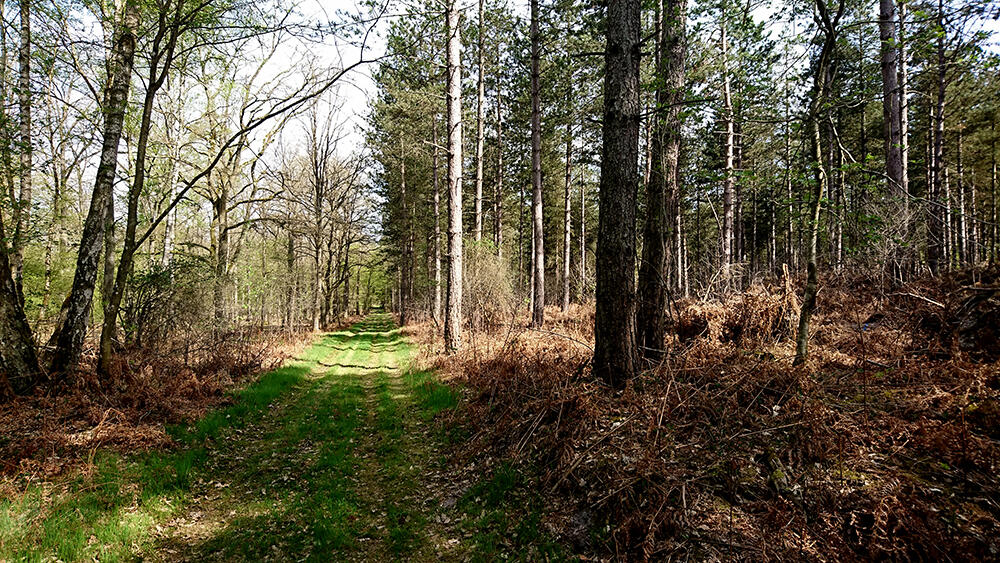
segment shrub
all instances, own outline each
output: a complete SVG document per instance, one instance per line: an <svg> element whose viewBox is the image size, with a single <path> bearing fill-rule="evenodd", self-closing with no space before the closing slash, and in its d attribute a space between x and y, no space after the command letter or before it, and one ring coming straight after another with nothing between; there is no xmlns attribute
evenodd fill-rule
<svg viewBox="0 0 1000 563"><path fill-rule="evenodd" d="M494 248L488 243L470 243L465 249L464 282L463 286L466 321L476 330L494 330L509 323L516 314L519 305L508 265L505 260L497 256Z"/></svg>

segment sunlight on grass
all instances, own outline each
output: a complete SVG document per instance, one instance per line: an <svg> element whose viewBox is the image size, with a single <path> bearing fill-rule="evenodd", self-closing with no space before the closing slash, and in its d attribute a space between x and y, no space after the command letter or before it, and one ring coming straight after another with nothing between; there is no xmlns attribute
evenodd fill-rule
<svg viewBox="0 0 1000 563"><path fill-rule="evenodd" d="M192 475L206 460L205 442L218 437L225 428L243 426L259 418L274 400L303 381L310 368L309 363L295 362L264 375L252 385L235 393L233 405L213 412L190 426L177 426L167 430L182 445L181 449L125 457L111 452L96 452L93 469L52 484L28 484L17 498L0 500L0 560L34 560L56 559L65 561L98 559L102 561L131 560L150 542L150 528L185 504ZM331 340L327 337L306 352L309 358L321 357Z"/></svg>
<svg viewBox="0 0 1000 563"><path fill-rule="evenodd" d="M98 451L89 470L55 484L27 486L20 496L0 501L0 560L122 561L153 556L231 560L331 560L350 553L389 559L424 557L429 544L427 507L420 503L424 476L433 464L444 463L436 449L443 429L426 430L426 422L459 404L459 391L438 381L432 372L409 371L411 349L388 315L376 315L348 330L321 336L298 359L261 377L256 383L233 394L233 404L217 410L192 423L168 428L180 448L128 456ZM502 533L492 521L502 516L507 491L522 482L499 472L482 491L491 499L492 515L476 513L477 545L489 545L487 533ZM273 411L277 398L294 390L295 396Z"/></svg>

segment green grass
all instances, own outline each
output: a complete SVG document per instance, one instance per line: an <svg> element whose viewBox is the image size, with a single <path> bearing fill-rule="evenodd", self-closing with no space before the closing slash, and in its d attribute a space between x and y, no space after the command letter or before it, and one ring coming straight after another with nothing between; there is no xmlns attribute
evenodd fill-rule
<svg viewBox="0 0 1000 563"><path fill-rule="evenodd" d="M182 445L177 450L128 456L106 451L97 451L93 461L93 469L50 484L30 484L15 498L0 499L0 560L38 561L55 558L65 561L98 559L102 561L132 560L137 549L149 546L151 526L174 512L187 501L193 473L205 463L207 457L206 442L217 437L228 427L241 427L259 418L276 398L303 382L310 369L310 363L295 362L264 375L252 385L236 393L234 405L214 412L189 427L175 427L168 430ZM308 353L316 356L324 345L325 338Z"/></svg>
<svg viewBox="0 0 1000 563"><path fill-rule="evenodd" d="M168 429L179 445L176 449L128 456L98 451L92 471L45 485L33 484L16 498L0 500L0 560L122 561L146 558L204 560L421 560L561 559L563 554L539 532L541 505L530 481L514 466L504 465L471 489L455 507L425 502L441 492L426 481L428 473L448 469L441 445L464 429L431 422L436 416L459 405L459 391L438 381L433 373L409 370L411 349L388 315L375 315L346 331L322 336L294 362L262 376L257 382L234 394L234 403L193 423ZM441 539L458 540L443 556L439 548Z"/></svg>
<svg viewBox="0 0 1000 563"><path fill-rule="evenodd" d="M432 418L444 410L457 408L459 400L459 394L455 387L441 383L432 372L423 371L419 372L411 372L406 374L407 384L412 388L424 418Z"/></svg>
<svg viewBox="0 0 1000 563"><path fill-rule="evenodd" d="M518 561L562 561L571 560L570 555L559 545L550 539L541 529L542 500L532 479L519 468L506 461L496 467L491 475L472 486L459 502L459 507L467 516L462 525L470 537L470 556L472 561L492 561L498 557Z"/></svg>

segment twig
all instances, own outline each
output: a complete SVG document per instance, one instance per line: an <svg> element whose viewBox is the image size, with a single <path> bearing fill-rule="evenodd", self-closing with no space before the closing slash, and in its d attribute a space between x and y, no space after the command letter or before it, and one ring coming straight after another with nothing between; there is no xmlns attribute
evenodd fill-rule
<svg viewBox="0 0 1000 563"><path fill-rule="evenodd" d="M916 294L908 292L899 292L890 294L888 295L892 296L907 296L915 298L923 301L943 309L946 308L944 304L926 297Z"/></svg>

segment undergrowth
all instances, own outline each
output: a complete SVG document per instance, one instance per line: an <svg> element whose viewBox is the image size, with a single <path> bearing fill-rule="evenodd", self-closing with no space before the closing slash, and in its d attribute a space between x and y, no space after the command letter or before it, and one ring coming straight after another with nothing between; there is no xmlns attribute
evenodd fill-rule
<svg viewBox="0 0 1000 563"><path fill-rule="evenodd" d="M885 288L875 279L825 279L813 325L809 364L792 367L797 301L790 283L755 287L724 302L681 301L672 311L667 355L617 394L589 376L594 310L574 305L568 313L547 310L546 332L512 329L468 335L469 346L456 356L443 354L426 328L422 363L449 376L468 397L453 414L451 424L469 429L457 447L466 464L501 472L494 489L482 488L481 500L505 488L507 467L528 467L539 476L529 487L542 498L541 525L576 554L627 559L849 560L942 558L986 560L1000 555L1000 483L997 479L1000 382L994 323L1000 308L994 274L978 273L974 279L918 280L904 287ZM498 514L490 521L496 530L506 529Z"/></svg>

